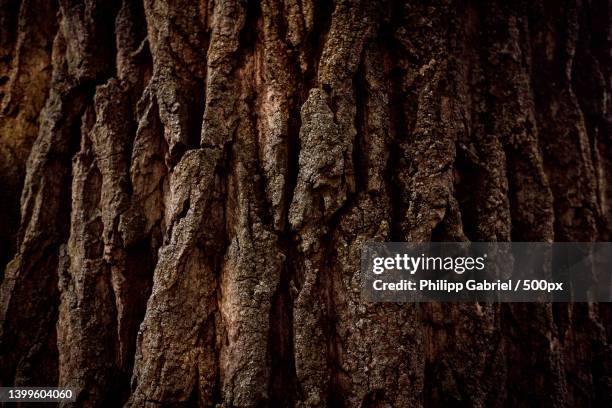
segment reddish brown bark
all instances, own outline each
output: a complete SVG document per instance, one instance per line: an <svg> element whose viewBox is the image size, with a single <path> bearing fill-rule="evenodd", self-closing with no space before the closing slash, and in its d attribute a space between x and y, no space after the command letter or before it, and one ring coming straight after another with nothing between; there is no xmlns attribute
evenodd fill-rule
<svg viewBox="0 0 612 408"><path fill-rule="evenodd" d="M611 4L608 0L506 2L306 0L221 1L117 0L0 0L0 270L4 270L0 296L0 385L70 386L77 391L77 406L272 406L329 407L496 406L603 406L612 399L609 308L602 304L369 304L360 299L359 255L364 241L609 241L611 221Z"/></svg>

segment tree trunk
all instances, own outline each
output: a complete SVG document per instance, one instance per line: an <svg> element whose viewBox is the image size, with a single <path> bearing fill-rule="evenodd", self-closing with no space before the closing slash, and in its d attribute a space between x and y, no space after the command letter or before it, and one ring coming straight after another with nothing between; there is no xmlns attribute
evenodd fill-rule
<svg viewBox="0 0 612 408"><path fill-rule="evenodd" d="M0 271L0 385L71 386L78 395L76 406L221 406L225 407L606 406L612 398L611 309L605 304L371 304L360 300L360 251L364 241L609 241L612 222L612 88L611 83L612 3L608 0L503 2L457 1L173 0L0 0Z"/></svg>

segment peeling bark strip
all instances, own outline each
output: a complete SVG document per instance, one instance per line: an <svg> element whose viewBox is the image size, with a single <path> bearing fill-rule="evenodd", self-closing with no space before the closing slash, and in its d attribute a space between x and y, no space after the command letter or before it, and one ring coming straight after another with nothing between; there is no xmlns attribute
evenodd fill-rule
<svg viewBox="0 0 612 408"><path fill-rule="evenodd" d="M612 4L608 0L505 2L310 0L143 0L0 0L0 386L72 386L79 406L368 407L459 406L606 406L612 398L610 350L612 315L607 305L364 304L360 298L359 260L362 243L371 240L577 241L610 240L612 185Z"/></svg>

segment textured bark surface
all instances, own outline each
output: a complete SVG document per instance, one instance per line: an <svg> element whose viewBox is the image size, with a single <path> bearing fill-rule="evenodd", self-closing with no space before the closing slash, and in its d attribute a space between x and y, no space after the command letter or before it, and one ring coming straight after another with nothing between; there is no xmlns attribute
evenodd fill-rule
<svg viewBox="0 0 612 408"><path fill-rule="evenodd" d="M360 301L360 248L365 241L610 241L612 187L612 4L607 0L474 1L156 0L0 0L0 385L70 386L77 391L77 406L221 406L226 407L607 406L612 399L612 316L606 304L370 304Z"/></svg>

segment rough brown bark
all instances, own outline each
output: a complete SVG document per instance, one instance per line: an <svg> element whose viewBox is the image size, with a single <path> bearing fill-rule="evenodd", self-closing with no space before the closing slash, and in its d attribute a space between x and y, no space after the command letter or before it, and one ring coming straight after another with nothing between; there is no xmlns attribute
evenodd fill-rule
<svg viewBox="0 0 612 408"><path fill-rule="evenodd" d="M488 2L471 1L157 0L0 0L0 271L0 385L70 386L78 392L77 406L171 406L177 404L232 407L605 406L612 400L611 317L607 304L368 304L360 300L359 255L364 241L609 241L612 222L612 86L611 82L612 4L607 0Z"/></svg>

